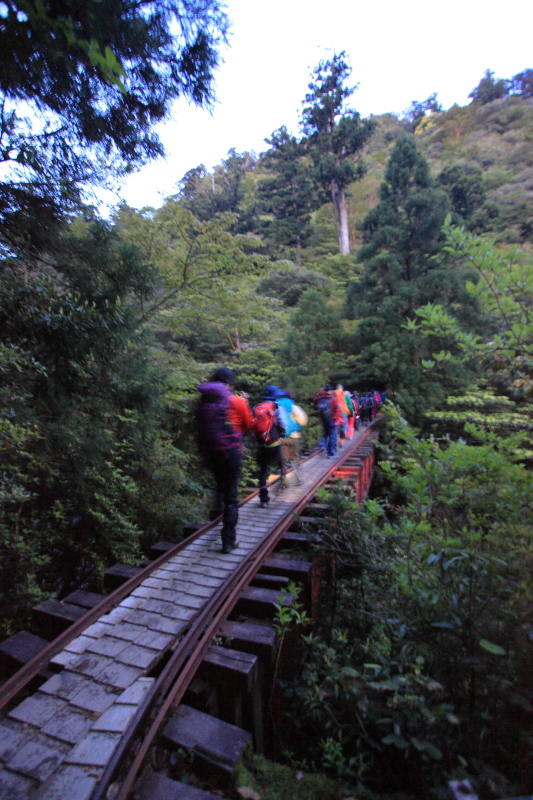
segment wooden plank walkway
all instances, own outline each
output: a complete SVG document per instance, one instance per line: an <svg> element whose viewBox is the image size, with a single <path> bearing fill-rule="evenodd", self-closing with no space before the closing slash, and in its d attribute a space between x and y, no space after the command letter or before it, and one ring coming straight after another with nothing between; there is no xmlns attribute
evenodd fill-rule
<svg viewBox="0 0 533 800"><path fill-rule="evenodd" d="M221 554L220 523L212 527L157 569L114 609L101 617L53 658L50 664L58 672L43 684L35 694L25 699L0 722L0 800L87 800L94 788L129 722L154 680L148 674L165 653L176 644L184 630L219 587L226 581L266 534L305 497L309 490L346 452L354 449L359 438L357 434L333 460L320 453L300 465L301 485L294 472L289 474L287 487L278 493L272 485L270 506L260 509L258 496L241 505L237 530L238 547L229 554Z"/></svg>

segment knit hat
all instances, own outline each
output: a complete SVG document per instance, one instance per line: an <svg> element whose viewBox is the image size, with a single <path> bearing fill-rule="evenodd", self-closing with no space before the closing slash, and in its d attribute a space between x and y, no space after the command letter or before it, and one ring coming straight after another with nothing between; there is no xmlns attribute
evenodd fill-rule
<svg viewBox="0 0 533 800"><path fill-rule="evenodd" d="M235 382L235 377L234 373L230 368L222 367L217 369L213 376L212 380L215 382L220 382L225 384L229 384L233 385Z"/></svg>

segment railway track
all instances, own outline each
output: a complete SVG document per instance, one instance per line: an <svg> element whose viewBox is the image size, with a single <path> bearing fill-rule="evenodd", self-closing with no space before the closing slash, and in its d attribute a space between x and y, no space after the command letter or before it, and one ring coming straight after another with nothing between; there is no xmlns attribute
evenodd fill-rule
<svg viewBox="0 0 533 800"><path fill-rule="evenodd" d="M288 487L265 509L260 509L256 491L241 501L238 529L239 546L229 554L220 553L220 520L206 525L155 560L84 615L18 671L0 689L0 800L99 800L110 797L121 800L134 796L145 798L208 798L212 795L168 781L150 775L139 789L139 774L172 709L189 728L183 741L195 730L191 746L209 762L231 772L233 756L217 753L216 741L226 738L236 757L252 736L257 750L263 747L260 701L256 695L250 733L231 725L223 733L207 715L200 716L181 702L210 652L213 661L213 639L231 625L234 637L239 624L226 622L244 599L256 609L274 602L280 591L263 588L277 578L268 572L290 573L289 562L278 564L272 553L297 516L309 505L317 490L335 476L354 485L360 499L367 493L372 471L372 443L377 420L343 447L334 459L324 459L322 452L304 459L299 469L300 480L291 472ZM256 656L241 656L250 682L254 673ZM232 651L214 652L219 660ZM213 726L211 738L205 732ZM254 580L261 588L250 587Z"/></svg>

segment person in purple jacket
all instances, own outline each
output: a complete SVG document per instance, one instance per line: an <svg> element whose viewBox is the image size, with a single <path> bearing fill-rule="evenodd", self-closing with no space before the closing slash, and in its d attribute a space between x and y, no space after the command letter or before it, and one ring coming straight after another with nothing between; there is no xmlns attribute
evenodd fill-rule
<svg viewBox="0 0 533 800"><path fill-rule="evenodd" d="M198 386L201 397L197 408L196 423L199 451L206 465L213 473L216 486L215 505L211 513L212 519L222 513L223 517L221 535L223 553L228 553L237 546L236 529L238 518L238 484L240 467L242 459L242 440L244 432L251 428L251 411L245 399L233 394L234 374L229 368L220 368L215 373L212 381Z"/></svg>

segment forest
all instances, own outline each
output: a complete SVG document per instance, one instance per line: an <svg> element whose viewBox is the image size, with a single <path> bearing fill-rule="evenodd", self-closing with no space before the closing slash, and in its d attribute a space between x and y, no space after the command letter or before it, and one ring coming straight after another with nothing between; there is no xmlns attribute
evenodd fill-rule
<svg viewBox="0 0 533 800"><path fill-rule="evenodd" d="M135 209L121 202L105 220L90 197L92 188L113 181L163 152L153 126L166 117L176 96L207 107L228 18L216 0L151 4L149 11L123 0L50 5L7 1L0 22L2 68L0 222L0 639L32 624L32 607L45 597L63 597L75 588L101 589L104 570L116 562L136 564L155 540L180 541L185 525L204 520L213 481L200 462L194 435L195 388L219 366L230 366L252 405L269 382L288 387L310 415L305 444L316 445L319 435L311 398L326 381L363 392L374 388L387 394L372 497L360 507L341 494L327 498L334 512L323 537L338 568L318 625L302 631L303 668L284 692L295 725L285 743L286 764L328 777L299 797L378 796L447 797L447 780L467 777L483 799L530 793L533 784L532 583L533 446L533 68L503 80L487 70L464 107L441 108L436 93L398 115L360 116L351 105L356 99L348 57L343 51L318 64L302 92L301 130L267 132L264 153L231 151L210 173L202 163L176 179L176 192L156 208ZM242 481L257 474L253 447L248 443ZM274 796L259 773L246 777L262 795Z"/></svg>

